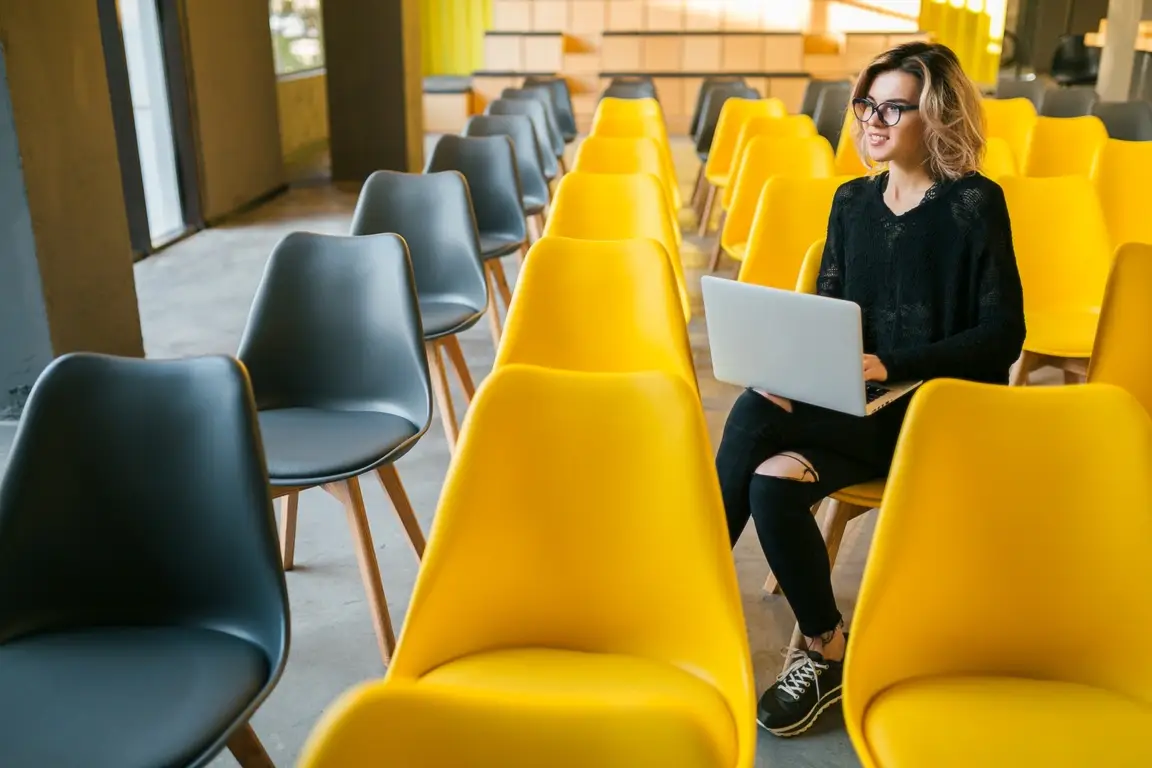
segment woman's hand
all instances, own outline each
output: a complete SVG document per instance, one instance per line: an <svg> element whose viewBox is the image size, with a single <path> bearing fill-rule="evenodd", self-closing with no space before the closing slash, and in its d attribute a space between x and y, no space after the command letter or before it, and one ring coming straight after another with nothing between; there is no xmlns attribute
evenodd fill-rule
<svg viewBox="0 0 1152 768"><path fill-rule="evenodd" d="M866 382L871 381L882 382L886 381L888 377L888 373L884 365L878 357L874 355L866 354L863 357L863 377Z"/></svg>
<svg viewBox="0 0 1152 768"><path fill-rule="evenodd" d="M760 395L769 400L784 410L790 413L793 411L793 406L790 400L771 394L759 389L754 390Z"/></svg>

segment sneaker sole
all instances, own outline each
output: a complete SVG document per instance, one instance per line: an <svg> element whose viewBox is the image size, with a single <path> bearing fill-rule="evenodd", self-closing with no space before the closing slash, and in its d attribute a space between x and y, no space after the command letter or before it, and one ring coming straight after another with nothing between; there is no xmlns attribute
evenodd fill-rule
<svg viewBox="0 0 1152 768"><path fill-rule="evenodd" d="M812 727L823 712L833 705L841 701L842 697L842 689L838 689L835 694L820 702L798 723L782 728L770 728L766 726L757 718L757 724L762 728L777 737L788 738L801 735Z"/></svg>

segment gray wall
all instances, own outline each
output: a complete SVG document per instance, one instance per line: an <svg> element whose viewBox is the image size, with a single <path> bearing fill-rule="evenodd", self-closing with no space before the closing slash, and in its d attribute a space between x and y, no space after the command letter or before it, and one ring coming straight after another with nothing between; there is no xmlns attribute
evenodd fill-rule
<svg viewBox="0 0 1152 768"><path fill-rule="evenodd" d="M276 84L267 0L190 0L184 3L187 52L189 59L194 127L198 142L202 206L206 221L212 222L284 186L285 178L281 148Z"/></svg>

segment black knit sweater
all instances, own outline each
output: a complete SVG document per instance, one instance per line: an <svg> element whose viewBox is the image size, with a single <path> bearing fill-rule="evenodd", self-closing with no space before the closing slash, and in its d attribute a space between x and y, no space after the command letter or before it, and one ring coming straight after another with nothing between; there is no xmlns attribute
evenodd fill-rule
<svg viewBox="0 0 1152 768"><path fill-rule="evenodd" d="M936 184L918 206L901 215L894 214L882 200L888 173L854 180L841 185L834 198L818 284L819 294L853 301L861 307L864 351L878 356L887 369L890 383L946 377L991 383L1007 383L1009 369L1020 354L1025 335L1022 289L1014 254L1006 202L1000 186L978 173Z"/></svg>

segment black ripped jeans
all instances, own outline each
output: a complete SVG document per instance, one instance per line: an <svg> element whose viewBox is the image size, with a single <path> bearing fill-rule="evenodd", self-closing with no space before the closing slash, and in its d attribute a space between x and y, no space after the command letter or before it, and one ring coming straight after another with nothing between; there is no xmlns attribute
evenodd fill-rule
<svg viewBox="0 0 1152 768"><path fill-rule="evenodd" d="M716 461L731 543L734 547L750 517L754 520L759 540L769 564L793 610L803 634L812 638L835 629L841 619L833 594L827 549L810 508L829 494L849 486L886 475L905 410L911 398L906 396L868 417L857 417L794 401L791 413L754 391L746 390L737 400L727 418ZM758 475L755 470L768 458L787 451L804 457L818 478L811 482Z"/></svg>

